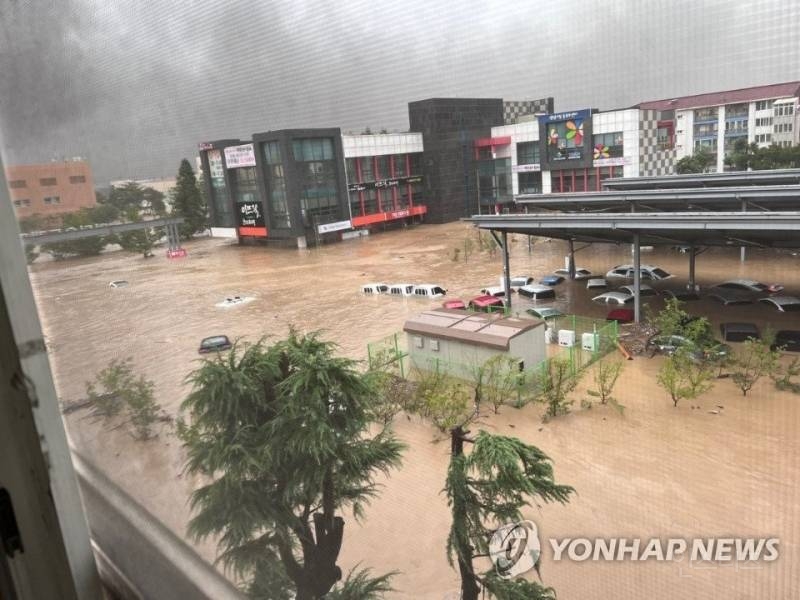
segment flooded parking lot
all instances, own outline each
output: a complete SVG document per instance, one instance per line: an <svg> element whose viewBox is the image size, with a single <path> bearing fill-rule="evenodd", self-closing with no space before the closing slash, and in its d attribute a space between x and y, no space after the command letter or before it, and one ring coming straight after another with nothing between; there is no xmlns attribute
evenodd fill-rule
<svg viewBox="0 0 800 600"><path fill-rule="evenodd" d="M546 544L542 577L564 598L795 597L800 581L796 566L800 561L800 397L775 390L770 381L763 381L744 399L729 380L721 380L700 402L704 409L674 408L655 380L661 358L628 361L615 395L626 408L624 417L603 407L585 411L578 408L588 380L576 390L574 412L542 426L539 407L507 408L483 422L488 429L513 434L539 446L554 459L557 480L574 486L579 494L566 506L547 506L529 511L543 536L630 537L781 537L780 561L755 568L648 563L553 563ZM85 396L85 382L115 357L131 357L137 370L156 382L157 400L173 415L187 392L185 377L196 364L200 339L218 333L246 340L284 336L291 324L305 331L321 330L351 358L366 358L366 344L399 331L408 315L439 305L440 301L361 295L359 286L374 281L441 284L451 297L471 298L483 287L500 283L501 253L482 250L476 231L461 223L440 226L426 225L310 250L245 247L219 240L197 240L188 245L189 257L181 260L151 259L115 252L93 259L33 265L31 274L61 401L72 402ZM456 574L447 564L444 550L449 521L443 494L448 445L434 442L434 428L413 419L399 418L395 427L409 446L402 469L384 481L385 491L370 507L362 524L348 521L342 555L345 570L359 562L379 572L398 569L396 598L441 598L458 588ZM182 456L177 439L166 428L156 440L138 443L122 430L111 430L79 410L67 418L74 446L105 469L113 479L182 536L188 516L186 500L193 482L181 476ZM698 284L703 288L727 279L743 277L786 286L785 293L800 296L800 257L752 248L741 264L738 248L710 249L697 258ZM690 313L707 315L716 325L728 321L756 322L761 328L800 329L800 313L781 313L766 305L726 306L707 298L685 305ZM543 276L564 265L565 242L535 240L530 249L526 237L512 238L511 275ZM566 282L556 287L557 300L536 303L602 319L610 308L590 301L599 291L585 289L585 282ZM576 263L601 276L614 265L632 262L629 246L595 245L578 252ZM652 283L655 288L685 284L689 257L667 247L642 254L642 262L657 265L675 274L675 280ZM513 312L522 312L534 303L515 297ZM198 548L210 560L215 549L207 542ZM217 306L236 295L253 301ZM648 302L657 311L664 302L657 296ZM128 280L127 287L109 287L112 280ZM718 404L725 407L718 416L707 412Z"/></svg>

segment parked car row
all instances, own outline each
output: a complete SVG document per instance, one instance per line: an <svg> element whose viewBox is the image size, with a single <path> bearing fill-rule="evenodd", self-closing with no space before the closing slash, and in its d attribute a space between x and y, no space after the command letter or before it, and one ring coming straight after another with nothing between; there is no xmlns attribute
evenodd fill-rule
<svg viewBox="0 0 800 600"><path fill-rule="evenodd" d="M420 284L398 283L394 284L376 283L371 283L361 286L361 292L370 295L388 295L423 298L437 298L445 296L447 292L442 286L433 284Z"/></svg>

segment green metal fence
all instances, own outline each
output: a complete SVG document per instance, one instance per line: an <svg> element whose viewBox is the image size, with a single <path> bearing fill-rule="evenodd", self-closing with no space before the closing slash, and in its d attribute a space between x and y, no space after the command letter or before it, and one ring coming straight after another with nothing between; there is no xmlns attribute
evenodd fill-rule
<svg viewBox="0 0 800 600"><path fill-rule="evenodd" d="M367 347L368 363L370 369L385 370L401 377L405 378L406 374L405 360L408 355L405 349L405 335L402 333L395 333L376 342L368 343Z"/></svg>

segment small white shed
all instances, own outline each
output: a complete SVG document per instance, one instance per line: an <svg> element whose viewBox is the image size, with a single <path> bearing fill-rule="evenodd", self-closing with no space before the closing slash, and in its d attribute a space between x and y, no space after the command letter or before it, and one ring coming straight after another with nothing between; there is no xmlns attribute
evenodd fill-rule
<svg viewBox="0 0 800 600"><path fill-rule="evenodd" d="M475 368L496 355L504 355L518 359L520 370L532 368L546 358L545 321L515 318L443 308L426 311L407 320L403 328L407 338L408 353L412 366L424 371L439 368L454 376L468 379L472 377Z"/></svg>

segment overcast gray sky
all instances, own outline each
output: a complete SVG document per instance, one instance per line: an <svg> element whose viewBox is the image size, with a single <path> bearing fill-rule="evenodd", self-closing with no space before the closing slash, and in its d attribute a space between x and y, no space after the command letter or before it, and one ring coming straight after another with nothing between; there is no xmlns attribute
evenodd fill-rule
<svg viewBox="0 0 800 600"><path fill-rule="evenodd" d="M199 141L232 137L248 138L251 133L289 127L337 126L357 132L367 127L406 130L408 101L438 96L462 96L520 99L554 96L557 110L591 107L605 109L629 106L640 101L800 79L800 3L796 0L561 0L523 2L482 0L443 2L432 0L257 1L219 0L72 0L52 1L0 0L0 147L6 164L47 161L54 157L84 156L90 159L98 186L113 178L174 176L181 158L193 159Z"/></svg>

